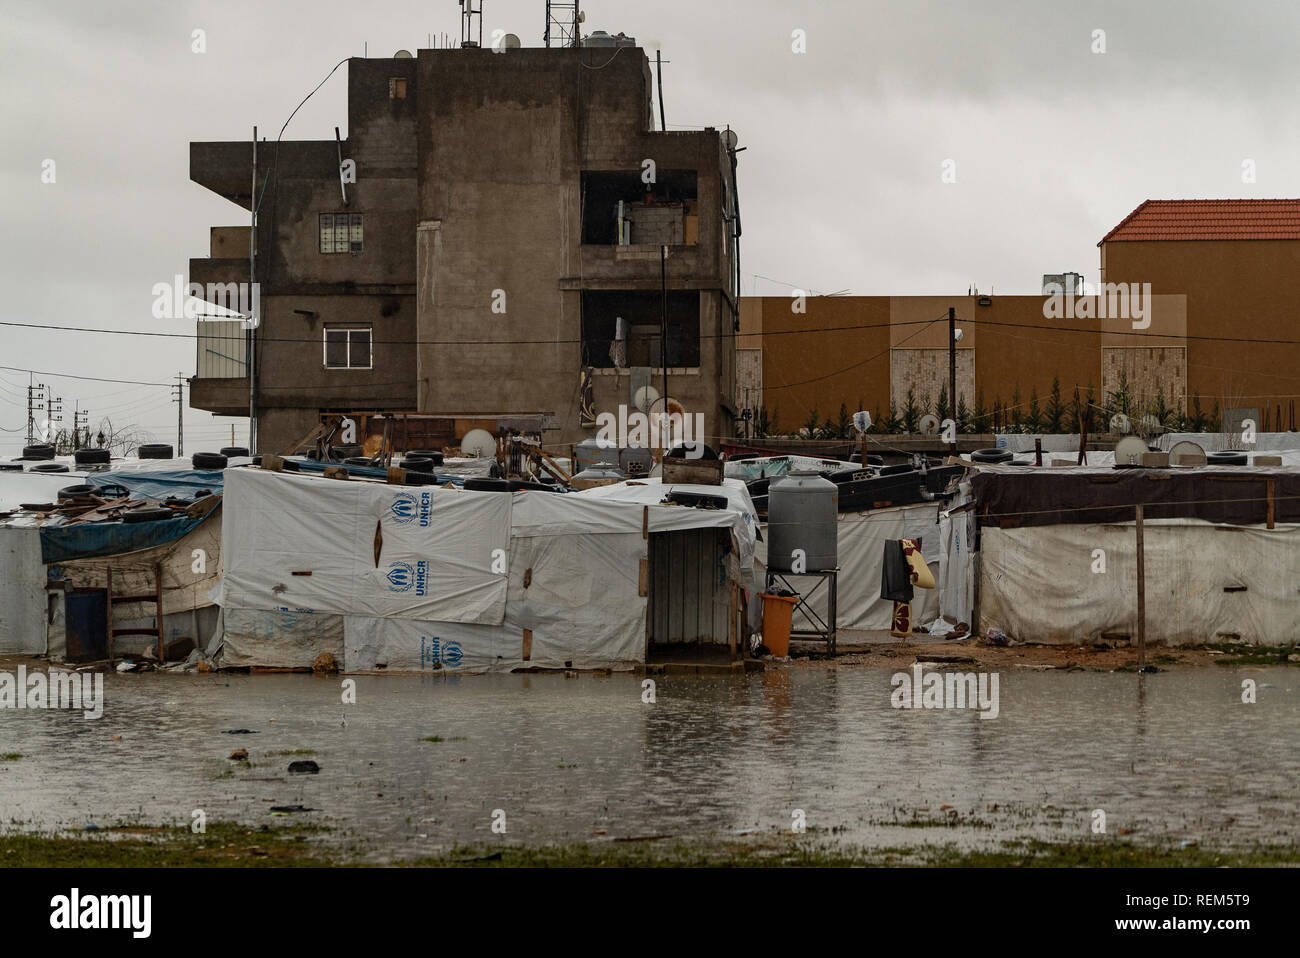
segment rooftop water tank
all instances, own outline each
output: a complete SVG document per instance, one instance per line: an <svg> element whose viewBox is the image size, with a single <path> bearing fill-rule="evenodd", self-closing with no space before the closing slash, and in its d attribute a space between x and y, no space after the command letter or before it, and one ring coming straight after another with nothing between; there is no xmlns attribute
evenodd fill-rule
<svg viewBox="0 0 1300 958"><path fill-rule="evenodd" d="M768 568L783 572L812 572L835 568L837 564L838 489L836 485L813 471L797 471L771 481L768 490Z"/></svg>
<svg viewBox="0 0 1300 958"><path fill-rule="evenodd" d="M619 464L619 447L609 440L592 437L578 442L575 446L575 467L579 470L583 469L590 465L601 463L609 464L617 468Z"/></svg>

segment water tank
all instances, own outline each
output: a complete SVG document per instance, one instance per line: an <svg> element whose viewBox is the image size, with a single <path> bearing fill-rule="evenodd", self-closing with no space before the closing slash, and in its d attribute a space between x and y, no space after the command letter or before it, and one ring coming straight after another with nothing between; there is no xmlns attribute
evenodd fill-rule
<svg viewBox="0 0 1300 958"><path fill-rule="evenodd" d="M571 488L579 491L605 485L610 485L623 481L626 477L613 465L606 463L597 463L589 466L572 477L570 484Z"/></svg>
<svg viewBox="0 0 1300 958"><path fill-rule="evenodd" d="M575 445L575 467L580 470L597 463L603 463L611 465L617 468L619 464L619 450L616 444L608 440L591 437L583 440Z"/></svg>
<svg viewBox="0 0 1300 958"><path fill-rule="evenodd" d="M653 456L650 449L643 447L628 447L620 450L619 463L621 471L631 478L645 478L653 465Z"/></svg>
<svg viewBox="0 0 1300 958"><path fill-rule="evenodd" d="M838 491L837 486L814 471L797 471L771 481L768 491L768 568L784 572L794 572L796 550L802 550L804 557L803 571L811 572L835 568L837 564Z"/></svg>

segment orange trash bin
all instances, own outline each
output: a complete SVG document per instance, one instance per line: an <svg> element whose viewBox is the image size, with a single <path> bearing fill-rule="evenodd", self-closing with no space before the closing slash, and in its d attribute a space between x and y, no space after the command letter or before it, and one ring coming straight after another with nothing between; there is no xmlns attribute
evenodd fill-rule
<svg viewBox="0 0 1300 958"><path fill-rule="evenodd" d="M774 657L784 657L788 655L791 630L793 608L799 603L799 596L783 596L765 593L760 593L763 603L763 643Z"/></svg>

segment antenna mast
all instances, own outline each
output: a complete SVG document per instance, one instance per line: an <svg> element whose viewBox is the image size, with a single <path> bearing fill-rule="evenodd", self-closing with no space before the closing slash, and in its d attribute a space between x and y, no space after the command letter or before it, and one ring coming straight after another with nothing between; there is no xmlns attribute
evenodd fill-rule
<svg viewBox="0 0 1300 958"><path fill-rule="evenodd" d="M553 45L561 47L577 47L580 42L579 24L583 20L579 8L579 0L569 3L559 3L546 0L546 27L544 35L544 45L549 48Z"/></svg>

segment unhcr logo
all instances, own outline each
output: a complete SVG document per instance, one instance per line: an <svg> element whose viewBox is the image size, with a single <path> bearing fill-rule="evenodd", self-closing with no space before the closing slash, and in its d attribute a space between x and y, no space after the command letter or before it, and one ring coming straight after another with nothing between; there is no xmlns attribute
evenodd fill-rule
<svg viewBox="0 0 1300 958"><path fill-rule="evenodd" d="M404 562L393 562L385 576L388 581L390 590L395 593L405 593L414 590L415 595L424 596L427 592L427 561L419 560L414 565Z"/></svg>
<svg viewBox="0 0 1300 958"><path fill-rule="evenodd" d="M455 668L463 661L463 651L459 642L449 641L445 643L437 636L433 637L421 636L421 669L427 668L438 669L444 667Z"/></svg>
<svg viewBox="0 0 1300 958"><path fill-rule="evenodd" d="M432 495L428 492L422 492L417 499L415 495L407 493L398 494L390 506L390 516L395 524L404 525L418 520L418 524L422 529L431 526L431 517Z"/></svg>

